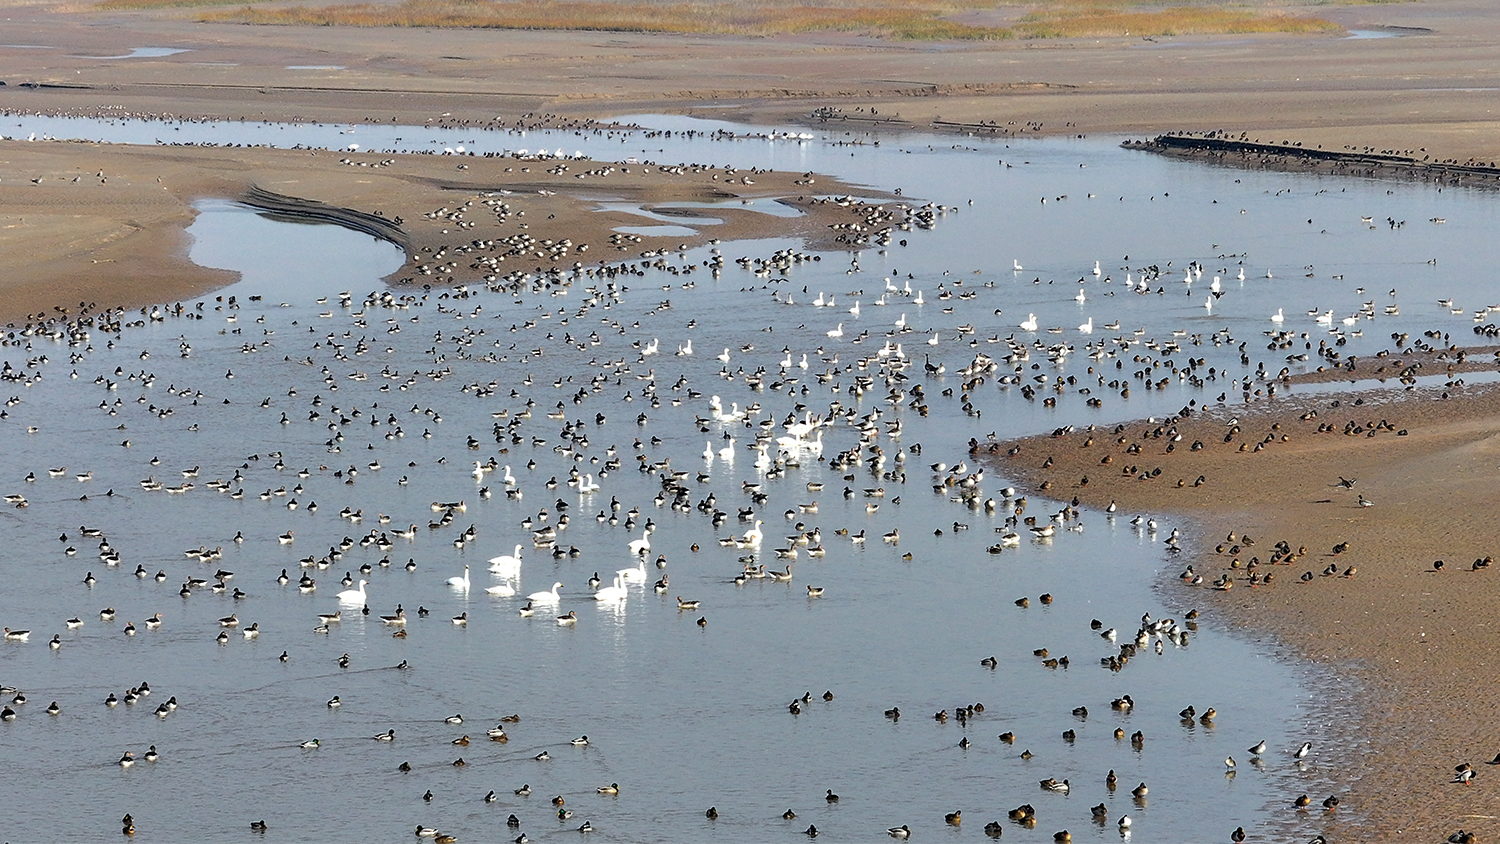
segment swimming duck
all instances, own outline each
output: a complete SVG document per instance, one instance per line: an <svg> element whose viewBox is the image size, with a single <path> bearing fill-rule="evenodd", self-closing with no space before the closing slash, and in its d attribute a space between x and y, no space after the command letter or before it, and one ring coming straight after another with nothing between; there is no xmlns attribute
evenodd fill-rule
<svg viewBox="0 0 1500 844"><path fill-rule="evenodd" d="M887 833L890 837L898 839L908 839L910 836L909 826L903 825L899 827L888 828Z"/></svg>
<svg viewBox="0 0 1500 844"><path fill-rule="evenodd" d="M394 741L395 736L394 729L389 729L386 733L373 735L371 738L378 741L389 742Z"/></svg>
<svg viewBox="0 0 1500 844"><path fill-rule="evenodd" d="M945 814L945 823L955 826L959 826L961 823L961 810L956 810L953 812Z"/></svg>
<svg viewBox="0 0 1500 844"><path fill-rule="evenodd" d="M423 826L419 824L415 829L415 835L419 837L434 837L438 834L438 830L434 828Z"/></svg>
<svg viewBox="0 0 1500 844"><path fill-rule="evenodd" d="M299 744L299 747L303 749L315 749L320 747L320 739L310 739L312 740L307 740Z"/></svg>
<svg viewBox="0 0 1500 844"><path fill-rule="evenodd" d="M1042 789L1065 794L1070 791L1070 784L1067 778L1061 781L1049 777L1049 778L1039 781Z"/></svg>
<svg viewBox="0 0 1500 844"><path fill-rule="evenodd" d="M586 746L590 744L590 741L587 735L582 735L579 737L569 741L572 746Z"/></svg>
<svg viewBox="0 0 1500 844"><path fill-rule="evenodd" d="M606 786L601 786L596 789L597 793L614 795L619 793L619 788L618 783L612 783Z"/></svg>

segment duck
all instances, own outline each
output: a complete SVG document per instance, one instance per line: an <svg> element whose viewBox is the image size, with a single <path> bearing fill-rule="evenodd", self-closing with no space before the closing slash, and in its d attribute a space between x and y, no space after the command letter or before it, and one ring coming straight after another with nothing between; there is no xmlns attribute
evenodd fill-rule
<svg viewBox="0 0 1500 844"><path fill-rule="evenodd" d="M961 823L961 810L956 810L945 815L945 823L954 826L959 826Z"/></svg>
<svg viewBox="0 0 1500 844"><path fill-rule="evenodd" d="M557 622L559 626L575 626L578 619L577 611L570 611L568 614L557 617Z"/></svg>
<svg viewBox="0 0 1500 844"><path fill-rule="evenodd" d="M1065 794L1070 791L1070 784L1068 778L1060 781L1053 778L1048 778L1043 780L1039 781L1042 789Z"/></svg>
<svg viewBox="0 0 1500 844"><path fill-rule="evenodd" d="M316 749L320 747L320 739L310 739L300 743L299 747L303 749Z"/></svg>
<svg viewBox="0 0 1500 844"><path fill-rule="evenodd" d="M526 605L518 609L518 614L522 617L531 617L535 612L532 601L528 601Z"/></svg>
<svg viewBox="0 0 1500 844"><path fill-rule="evenodd" d="M596 789L597 793L613 795L619 793L619 787L618 783L612 783L605 786L601 786Z"/></svg>
<svg viewBox="0 0 1500 844"><path fill-rule="evenodd" d="M590 741L587 735L582 735L577 738L570 740L570 745L580 747L589 745Z"/></svg>
<svg viewBox="0 0 1500 844"><path fill-rule="evenodd" d="M887 833L890 837L903 840L909 838L911 833L908 825L901 825L903 826L888 828Z"/></svg>

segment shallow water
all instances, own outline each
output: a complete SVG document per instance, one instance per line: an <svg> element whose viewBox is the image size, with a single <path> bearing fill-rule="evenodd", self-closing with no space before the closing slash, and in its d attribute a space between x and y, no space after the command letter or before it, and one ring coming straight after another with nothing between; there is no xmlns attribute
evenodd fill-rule
<svg viewBox="0 0 1500 844"><path fill-rule="evenodd" d="M1339 738L1323 734L1314 676L1206 623L1187 646L1142 653L1116 674L1097 661L1118 649L1089 628L1093 618L1131 639L1142 614L1181 616L1195 594L1153 587L1180 565L1157 530L1086 510L1051 538L988 555L1009 506L992 515L933 492L929 462L958 463L969 439L1168 414L1190 402L1239 404L1239 379L1284 365L1262 334L1278 306L1310 343L1337 338L1302 310L1377 305L1363 338L1335 319L1351 353L1372 354L1395 332L1438 326L1465 342L1471 321L1433 303L1443 296L1482 307L1492 197L1416 186L1213 169L1132 153L1100 140L1024 142L822 135L816 143L547 134L546 143L663 161L692 160L812 170L946 204L932 231L898 232L908 246L821 255L771 282L731 260L797 246L782 240L723 245L724 275L651 272L626 280L618 299L587 293L595 279L521 295L473 288L469 299L415 291L399 310L361 302L401 260L389 246L335 228L281 223L230 205L207 204L194 228L194 261L244 271L246 279L175 316L74 342L33 337L4 356L36 379L10 385L8 493L24 493L31 506L13 511L4 623L34 631L30 643L0 642L0 677L32 700L4 730L20 777L0 820L68 838L95 837L131 811L141 840L238 839L262 816L278 840L392 838L426 823L465 839L515 837L502 822L513 811L533 839L591 820L603 840L770 839L816 826L826 838L863 841L904 822L921 837L950 833L942 814L961 808L971 830L1024 802L1038 807L1036 830L1007 823L1006 839L1043 841L1062 828L1079 840L1119 840L1113 820L1128 811L1139 840L1198 840L1236 827L1315 830L1316 820L1288 821L1284 805L1295 793L1327 791ZM753 428L708 419L711 394L775 420L840 405L905 427L878 439L892 476L805 458L774 479L754 467ZM668 594L633 585L622 609L594 605L584 580L634 564L624 545L641 533L591 518L614 498L656 524L649 561L665 554ZM798 522L821 529L827 557L797 560L792 582L731 583L747 551L719 547L747 506L764 519L764 565ZM956 371L980 352L1001 356L1008 336L1074 347L1055 362L1033 348L1020 377L1073 378L1050 408L991 378L972 392L966 418ZM884 401L886 383L855 396L847 366L890 343L913 361L903 374L925 385L930 416ZM335 610L339 576L368 561L371 616L427 606L404 639L357 615L316 634L317 614ZM561 607L518 618L519 599L486 597L487 559L524 544L520 595L563 582ZM306 596L272 579L341 541L418 524L386 552L354 544ZM695 504L712 492L728 523L654 504L661 481L635 470L637 454L684 472ZM562 501L572 521L558 541L580 555L555 561L519 525ZM1145 389L1142 354L1224 372L1199 387L1156 365L1163 389ZM179 586L224 568L245 600ZM218 619L232 612L265 632L217 646ZM1172 262L1146 296L1123 292L1124 273ZM860 434L843 420L823 430L825 458L855 445ZM107 568L78 526L99 527L123 560ZM523 497L507 498L498 470L475 481L474 460L512 469ZM146 679L155 695L111 710L100 701ZM590 442L560 454L558 406ZM483 731L511 712L522 716L506 745L485 742ZM174 486L196 465L195 488L177 496L140 488L148 476ZM986 707L966 728L932 713L979 701ZM1217 707L1216 728L1179 724L1178 709ZM336 145L347 135L276 127L282 138ZM152 743L164 758L121 771L113 761ZM467 510L435 530L430 502L463 500ZM564 484L573 465L603 487L585 497ZM166 625L127 639L120 628L159 611ZM1089 368L1134 385L1128 400L1098 383ZM1302 771L1285 754L1305 739L1319 748ZM444 585L468 563L475 583L467 597ZM533 414L498 444L491 429L526 409ZM1044 777L1077 780L1068 797L1039 790ZM1227 292L1209 313L1200 306L1213 274ZM223 558L203 565L181 551L223 545ZM1043 646L1072 665L1049 671L1030 651ZM1273 748L1259 769L1243 750L1264 737ZM576 816L560 823L547 799L561 793ZM1073 327L1089 317L1122 327L1083 335ZM1110 735L1115 726L1147 737L1139 751ZM206 486L239 473L240 499ZM169 694L183 706L162 721L150 713ZM1360 215L1412 220L1401 228L1360 224ZM712 255L703 247L668 260L684 268ZM58 133L58 124L17 120L21 132ZM720 127L697 120L652 118L661 127ZM1027 513L1044 519L1061 505L1033 499ZM1032 311L1044 329L1033 336L1014 327ZM1191 286L1179 280L1193 258L1206 268ZM1095 827L1087 809L1102 801L1111 820ZM753 391L742 375L764 369L768 386ZM744 483L760 482L768 500L754 506ZM1108 705L1125 693L1138 705L1126 715ZM581 617L571 630L551 618L571 609ZM805 691L814 698L798 716L787 705ZM700 610L678 611L675 595L703 601ZM1128 793L1141 780L1152 790L1141 806ZM472 523L478 536L458 549L453 540ZM735 458L704 461L705 442ZM980 501L1006 485L991 473ZM913 330L887 338L902 314ZM862 546L834 533L868 531Z"/></svg>

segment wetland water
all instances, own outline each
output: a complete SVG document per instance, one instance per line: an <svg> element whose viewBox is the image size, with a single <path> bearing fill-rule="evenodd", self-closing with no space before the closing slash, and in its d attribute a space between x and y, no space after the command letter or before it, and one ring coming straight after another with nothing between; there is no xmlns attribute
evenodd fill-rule
<svg viewBox="0 0 1500 844"><path fill-rule="evenodd" d="M1119 673L1099 665L1120 647L1090 628L1094 618L1131 641L1144 615L1181 620L1196 595L1171 582L1170 518L1153 528L1086 509L1051 536L989 554L1012 511L991 471L971 505L929 465L964 461L967 440L1166 415L1191 402L1232 413L1258 370L1317 365L1285 358L1323 340L1364 356L1388 346L1391 332L1447 331L1463 344L1488 293L1495 196L1417 186L1207 168L1119 150L1111 140L1013 142L817 133L814 141L681 137L678 130L731 128L703 120L634 117L673 134L433 133L437 146L576 148L599 157L814 170L941 204L931 231L894 232L891 247L831 253L757 276L733 260L800 246L764 240L668 253L666 270L498 290L384 290L401 257L388 246L336 228L280 223L229 203L203 205L192 259L245 273L244 281L182 308L124 315L120 330L13 338L3 493L24 495L30 506L6 510L4 625L33 631L29 642L0 641L0 681L27 696L3 731L14 771L4 822L61 840L112 836L128 811L142 840L242 840L262 817L275 840L399 840L423 824L471 841L571 836L586 819L602 841L777 840L814 826L830 840L868 840L905 823L920 837L981 839L984 822L1001 820L1006 840L1120 840L1115 820L1129 813L1136 840L1188 842L1246 829L1312 835L1319 819L1287 817L1295 794L1339 789L1329 762L1352 745L1327 731L1317 671L1273 659L1263 644L1204 619L1187 646L1146 647ZM821 451L757 467L756 434L807 412L825 417ZM592 601L587 579L637 565L626 544L651 524L646 578L619 604ZM188 126L170 131L275 133L287 143L346 146L349 127ZM9 117L5 134L156 134L162 124L82 125ZM825 557L797 553L790 582L734 578L748 565L786 569L774 550L817 530ZM325 634L314 629L365 564L370 616L349 605ZM982 353L1000 367L964 399L959 371ZM520 618L524 597L561 581L561 603ZM488 560L523 545L519 578L492 576ZM763 521L759 550L720 546L752 528L740 509ZM532 533L567 516L556 557ZM1187 705L1219 710L1214 728L1178 720ZM145 680L154 692L133 705L103 703ZM1064 505L1032 498L1025 513L1043 523ZM1292 350L1265 349L1275 328L1300 333ZM115 760L153 745L162 757L122 769ZM1035 805L1035 829L1005 821L1006 810ZM657 496L674 471L688 506ZM966 725L933 713L983 703ZM594 477L597 493L569 487L570 469ZM726 410L759 406L747 419L717 418L714 395ZM406 638L377 618L407 609ZM832 465L861 441L873 429L856 465ZM1263 738L1272 748L1258 767L1244 750ZM1287 752L1308 739L1316 750L1300 767ZM1069 795L1041 791L1043 778L1069 779ZM1327 401L1322 387L1274 401ZM465 502L446 525L432 503ZM484 734L510 714L507 744ZM718 251L726 260L718 279L701 265ZM1124 286L1154 265L1147 293ZM234 572L221 595L208 588L219 570ZM523 597L490 597L484 588L504 583ZM914 410L913 385L922 384L929 415ZM467 594L445 584L471 566ZM182 705L163 719L152 714L171 695ZM1071 660L1051 670L1032 651ZM205 563L184 551L223 548ZM179 596L185 578L211 581Z"/></svg>

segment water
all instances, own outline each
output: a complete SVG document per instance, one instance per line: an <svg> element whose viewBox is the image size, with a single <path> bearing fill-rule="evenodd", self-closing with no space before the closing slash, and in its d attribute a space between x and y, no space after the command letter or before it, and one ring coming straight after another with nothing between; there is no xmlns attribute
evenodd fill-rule
<svg viewBox="0 0 1500 844"><path fill-rule="evenodd" d="M1163 581L1179 566L1158 530L1084 510L1074 530L988 555L1008 508L989 514L933 492L929 462L962 460L967 439L1167 414L1189 402L1240 404L1237 380L1286 364L1262 336L1278 306L1311 344L1340 337L1301 313L1376 301L1376 316L1337 329L1349 353L1372 354L1395 332L1441 328L1462 342L1483 299L1494 203L1486 193L1200 167L1117 149L1112 139L1016 143L824 133L814 142L547 133L525 139L618 157L812 170L946 204L933 230L895 233L909 245L824 255L779 274L756 278L731 259L798 245L775 240L725 245L722 279L702 268L707 246L669 259L694 272L627 277L617 301L588 278L549 292L399 292L393 308L365 298L401 260L388 246L333 228L281 223L230 205L208 204L193 229L195 262L245 271L245 281L155 320L78 340L27 338L4 355L30 382L9 381L7 492L24 494L31 506L4 512L12 527L4 624L34 631L30 643L0 642L0 678L31 698L6 732L15 795L0 818L62 838L95 838L131 811L141 840L239 840L262 817L278 841L406 836L419 823L472 840L515 836L502 822L513 811L534 840L591 821L603 841L760 840L816 827L831 840L867 840L903 823L921 837L952 833L942 815L960 808L972 829L1025 802L1038 807L1035 831L1007 823L1006 839L1119 840L1113 820L1129 812L1140 840L1196 840L1241 826L1291 831L1284 804L1297 793L1325 791L1339 742L1324 733L1318 677L1206 622L1186 646L1144 651L1117 674L1097 662L1118 649L1089 627L1094 618L1130 639L1143 613L1180 619L1197 597ZM710 395L779 422L797 406L877 411L886 471L832 470L826 460L860 439L846 418L823 430L824 450L770 479L754 465L753 428L712 420ZM1049 408L992 379L972 392L966 419L956 371L980 352L999 357L1032 311L1041 343L1073 346L1066 357L1034 349L1019 375L1076 378ZM669 592L634 586L623 607L595 606L584 581L632 566L624 510L656 523L647 564L664 554ZM717 542L750 529L738 509L754 508L767 537L754 562L779 570L786 535L819 526L827 557L795 561L792 582L731 583L746 552ZM904 375L925 385L930 416L885 401L886 383L855 396L847 366L891 343L913 362ZM524 544L520 595L563 583L561 606L519 618L521 599L486 597L487 559ZM712 492L728 523L654 504L662 482L636 470L637 454L684 472L695 505ZM339 576L367 562L371 610L314 633L318 614L335 610ZM1200 386L1172 377L1161 391L1140 388L1145 357L1182 364L1190 354L1220 372ZM557 541L579 555L555 560L521 524L563 501L571 523ZM288 142L345 146L349 127L263 127ZM322 558L346 536L356 541L337 563L309 569L318 591L298 595L299 559ZM178 588L224 568L246 599ZM1124 292L1124 274L1152 264L1165 268L1147 296ZM265 632L216 645L217 619L231 614ZM101 529L122 560L109 568L79 526ZM590 442L560 454L558 408ZM400 603L412 613L404 640L375 619ZM155 693L132 707L101 704L145 679ZM501 468L475 481L474 460L512 470L522 498L505 496ZM1217 727L1181 725L1177 710L1218 708ZM154 743L163 759L121 770L114 760ZM1097 384L1088 367L1136 385L1128 400ZM985 709L965 726L932 714L977 702ZM603 487L586 497L565 484L573 466ZM483 731L515 712L508 744L487 742ZM140 488L144 478L195 486L179 496ZM1318 749L1300 771L1285 753L1310 738ZM164 126L102 123L83 130L160 133ZM1210 313L1200 306L1213 274L1227 292ZM22 136L70 126L14 117ZM467 596L444 585L468 563L474 584ZM701 120L650 118L660 128L721 128ZM1243 750L1263 738L1273 747L1259 770ZM438 529L432 501L466 504ZM703 460L704 445L735 448L733 462ZM1046 776L1073 782L1068 797L1037 788ZM1031 651L1044 647L1071 666L1048 670ZM224 552L206 565L182 554L204 545ZM502 146L515 138L469 131L468 141ZM390 538L390 551L356 542L373 530ZM561 823L547 800L557 794L576 815ZM183 705L163 720L151 712L171 694ZM1206 266L1191 286L1179 281L1190 259ZM1111 821L1095 827L1087 809L1103 801ZM1454 316L1434 301L1450 295L1469 310ZM1044 517L1060 505L1033 499L1027 514ZM765 369L767 386L755 391L742 375ZM594 519L619 499L619 525ZM495 440L531 399L531 417ZM766 502L753 504L743 483L760 482ZM1137 702L1129 714L1109 709L1125 693ZM570 609L581 617L571 630L552 620ZM1151 795L1139 806L1129 790L1144 780ZM1145 734L1139 751L1111 732ZM990 472L981 501L1006 484ZM902 313L913 330L887 338Z"/></svg>

